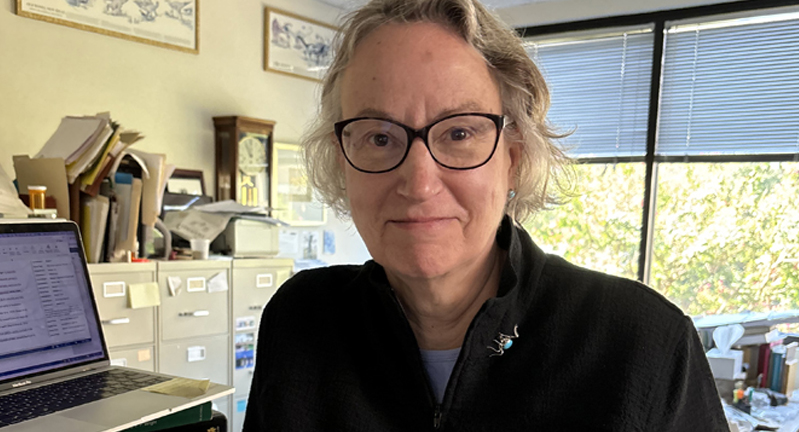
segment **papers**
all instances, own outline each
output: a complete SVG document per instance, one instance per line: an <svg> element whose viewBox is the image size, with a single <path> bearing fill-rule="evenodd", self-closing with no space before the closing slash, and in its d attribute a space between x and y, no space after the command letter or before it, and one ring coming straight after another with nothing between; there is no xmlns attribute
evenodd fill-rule
<svg viewBox="0 0 799 432"><path fill-rule="evenodd" d="M194 206L193 209L209 213L234 213L238 214L245 213L258 213L262 214L267 212L268 208L264 206L260 206L252 207L243 205L232 200L226 200L217 202Z"/></svg>
<svg viewBox="0 0 799 432"><path fill-rule="evenodd" d="M78 157L74 162L70 163L65 160L67 164L67 175L69 184L74 183L78 176L89 168L94 161L99 157L103 149L113 133L113 129L106 119L104 126L95 139Z"/></svg>
<svg viewBox="0 0 799 432"><path fill-rule="evenodd" d="M31 159L26 155L13 156L13 161L19 187L22 193L27 193L27 187L31 185L39 185L47 187L46 195L51 196L55 198L58 217L68 219L70 215L70 199L66 171L63 158L49 158Z"/></svg>
<svg viewBox="0 0 799 432"><path fill-rule="evenodd" d="M210 293L228 291L227 272L219 272L208 280L208 292Z"/></svg>
<svg viewBox="0 0 799 432"><path fill-rule="evenodd" d="M163 196L168 178L167 173L174 171L174 167L166 164L166 156L163 154L156 154L148 153L136 150L129 150L128 153L137 157L145 162L149 175L148 177L142 179L143 183L141 211L141 223L149 227L154 227L162 206Z"/></svg>
<svg viewBox="0 0 799 432"><path fill-rule="evenodd" d="M177 296L180 292L182 281L179 276L170 276L167 281L168 283L168 288L171 296Z"/></svg>
<svg viewBox="0 0 799 432"><path fill-rule="evenodd" d="M34 158L61 158L68 164L73 163L95 141L100 132L108 123L105 119L98 117L64 117L56 131Z"/></svg>
<svg viewBox="0 0 799 432"><path fill-rule="evenodd" d="M210 380L197 380L185 378L174 378L168 381L150 386L142 389L146 391L168 395L190 398L200 396L206 393L210 385Z"/></svg>
<svg viewBox="0 0 799 432"><path fill-rule="evenodd" d="M0 213L6 215L26 215L31 213L31 211L19 198L18 193L11 180L0 165Z"/></svg>
<svg viewBox="0 0 799 432"><path fill-rule="evenodd" d="M133 284L128 285L128 307L133 309L156 306L160 306L160 296L158 284L154 282Z"/></svg>
<svg viewBox="0 0 799 432"><path fill-rule="evenodd" d="M193 210L178 212L170 212L166 214L164 222L168 229L187 240L198 239L207 239L213 241L226 227L232 215L226 214L207 213Z"/></svg>

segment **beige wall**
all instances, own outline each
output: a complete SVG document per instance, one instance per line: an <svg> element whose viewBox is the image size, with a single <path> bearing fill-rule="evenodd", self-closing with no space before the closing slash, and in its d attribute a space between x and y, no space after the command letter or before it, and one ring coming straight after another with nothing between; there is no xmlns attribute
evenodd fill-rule
<svg viewBox="0 0 799 432"><path fill-rule="evenodd" d="M718 3L730 0L660 0L656 1L636 0L558 0L556 1L543 1L500 10L496 12L505 22L514 27L521 27L575 21L602 17L635 14L663 10L676 9Z"/></svg>
<svg viewBox="0 0 799 432"><path fill-rule="evenodd" d="M276 121L275 140L295 144L317 108L317 85L309 81L263 71L263 8L268 5L321 21L335 22L341 10L314 0L270 0L266 2L251 0L201 0L199 10L199 55L189 54L16 16L14 0L0 0L0 154L0 165L13 177L12 155L36 153L55 130L63 116L90 114L107 110L124 126L142 131L147 138L135 146L141 150L168 154L168 162L182 168L204 170L207 187L213 190L214 150L212 117L220 115L243 115ZM336 231L341 253L325 257L332 262L359 260L368 256L353 228L332 218L327 228Z"/></svg>

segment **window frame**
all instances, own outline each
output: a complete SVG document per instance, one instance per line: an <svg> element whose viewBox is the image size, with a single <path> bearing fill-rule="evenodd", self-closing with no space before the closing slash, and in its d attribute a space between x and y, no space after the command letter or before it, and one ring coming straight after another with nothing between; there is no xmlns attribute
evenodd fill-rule
<svg viewBox="0 0 799 432"><path fill-rule="evenodd" d="M668 22L704 19L712 19L716 16L761 11L767 14L770 10L799 5L799 0L743 0L732 2L635 14L597 18L568 22L516 28L517 33L523 38L534 38L566 33L599 31L607 29L650 25L653 29L654 37L653 57L650 81L650 94L646 141L646 153L644 157L621 157L577 158L577 163L593 163L644 162L646 167L644 181L643 209L637 280L647 284L650 280L654 231L654 211L656 207L657 189L657 172L659 163L680 162L690 163L713 162L782 162L799 161L799 153L731 155L668 156L655 154L659 115L664 52L665 30Z"/></svg>

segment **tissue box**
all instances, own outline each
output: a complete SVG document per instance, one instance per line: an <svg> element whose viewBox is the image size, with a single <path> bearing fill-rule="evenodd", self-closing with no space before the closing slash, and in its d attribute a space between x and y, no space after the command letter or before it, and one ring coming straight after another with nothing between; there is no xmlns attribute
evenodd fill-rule
<svg viewBox="0 0 799 432"><path fill-rule="evenodd" d="M743 351L739 350L731 350L727 353L721 353L721 351L715 348L707 352L707 356L713 376L716 378L732 380L737 379L738 375L742 372L743 355Z"/></svg>

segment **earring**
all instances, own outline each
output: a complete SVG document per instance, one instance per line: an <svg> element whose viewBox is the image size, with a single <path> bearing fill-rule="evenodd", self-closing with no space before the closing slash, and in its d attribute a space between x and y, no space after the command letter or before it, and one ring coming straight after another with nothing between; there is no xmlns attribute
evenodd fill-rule
<svg viewBox="0 0 799 432"><path fill-rule="evenodd" d="M508 200L509 200L513 199L516 195L516 193L512 188L508 193Z"/></svg>

